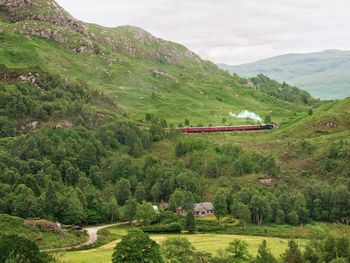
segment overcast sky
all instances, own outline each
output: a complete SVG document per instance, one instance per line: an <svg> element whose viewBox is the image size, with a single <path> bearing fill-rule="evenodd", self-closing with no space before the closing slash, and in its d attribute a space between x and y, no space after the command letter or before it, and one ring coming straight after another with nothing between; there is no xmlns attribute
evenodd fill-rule
<svg viewBox="0 0 350 263"><path fill-rule="evenodd" d="M64 8L77 18L84 21L112 27L123 25L133 25L143 28L158 37L183 44L204 58L217 63L240 64L286 53L319 51L327 49L350 49L350 0L345 0L57 0Z"/></svg>

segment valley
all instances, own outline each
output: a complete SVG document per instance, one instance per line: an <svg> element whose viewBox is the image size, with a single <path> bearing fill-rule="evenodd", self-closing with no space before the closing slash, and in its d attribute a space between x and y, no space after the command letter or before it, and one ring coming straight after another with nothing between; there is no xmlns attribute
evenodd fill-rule
<svg viewBox="0 0 350 263"><path fill-rule="evenodd" d="M149 262L188 262L203 263L235 263L236 249L241 249L240 262L252 262L260 256L268 254L272 262L296 263L287 259L290 252L302 258L298 262L334 262L340 258L350 259L349 223L350 219L350 98L319 100L306 91L261 75L246 78L228 73L179 44L158 38L138 27L124 26L109 28L76 20L53 0L0 0L0 253L0 262L17 262L13 253L26 253L28 245L39 263L56 262L66 263L101 262L133 262L138 260L118 261L118 257L137 257L145 245L156 259ZM276 128L249 132L181 133L178 129L235 125L269 125ZM203 202L212 204L210 216L194 215L194 206ZM9 240L16 240L17 246L11 247ZM90 240L83 228L90 228ZM317 254L318 261L306 261ZM128 226L103 227L122 223ZM74 247L74 251L67 251L67 247Z"/></svg>

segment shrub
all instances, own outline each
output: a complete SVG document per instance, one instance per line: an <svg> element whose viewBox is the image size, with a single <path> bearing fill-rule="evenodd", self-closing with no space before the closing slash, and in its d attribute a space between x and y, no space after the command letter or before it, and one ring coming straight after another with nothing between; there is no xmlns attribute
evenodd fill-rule
<svg viewBox="0 0 350 263"><path fill-rule="evenodd" d="M156 225L144 227L143 226L142 230L147 233L181 233L182 229L182 226L178 223L172 223L174 224L162 225Z"/></svg>
<svg viewBox="0 0 350 263"><path fill-rule="evenodd" d="M45 263L54 262L54 259L46 253L40 251L38 247L34 242L18 236L14 235L10 235L8 236L4 236L0 238L0 262L12 262L23 263L27 262L36 263Z"/></svg>

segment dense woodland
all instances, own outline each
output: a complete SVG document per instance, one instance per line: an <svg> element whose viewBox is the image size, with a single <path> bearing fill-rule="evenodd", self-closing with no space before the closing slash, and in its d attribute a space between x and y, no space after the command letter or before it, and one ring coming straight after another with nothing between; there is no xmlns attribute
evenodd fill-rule
<svg viewBox="0 0 350 263"><path fill-rule="evenodd" d="M45 218L62 222L66 224L91 224L117 220L133 219L136 215L135 202L169 203L169 210L174 211L179 206L190 211L194 203L203 200L205 183L221 177L237 177L255 173L275 178L280 178L287 182L291 175L283 173L272 156L267 156L232 145L213 145L207 141L181 136L173 129L166 133L163 128L168 126L166 122L148 114L142 126L128 119L127 115L106 97L94 91L82 83L67 83L62 79L39 72L35 81L18 81L18 76L27 74L24 72L9 71L2 66L2 74L8 76L7 81L0 84L1 120L0 132L1 136L0 197L0 212L27 218ZM212 198L218 218L229 214L245 221L260 224L272 222L280 224L299 224L314 220L349 223L350 213L350 205L347 201L350 197L350 181L345 178L338 180L335 186L326 182L319 182L305 187L303 191L297 193L289 191L287 184L280 183L275 187L246 187L237 183L217 192ZM324 171L331 171L340 165L344 165L350 154L349 145L344 143L330 149L324 165ZM177 157L170 163L150 155L148 151L152 144L162 140L171 140L175 146L172 150ZM35 120L39 122L39 128L28 130L25 124ZM301 150L308 147L301 143Z"/></svg>

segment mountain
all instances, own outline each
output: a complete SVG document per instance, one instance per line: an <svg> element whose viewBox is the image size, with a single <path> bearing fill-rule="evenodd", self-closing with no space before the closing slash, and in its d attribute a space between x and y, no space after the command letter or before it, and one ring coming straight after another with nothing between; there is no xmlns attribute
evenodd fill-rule
<svg viewBox="0 0 350 263"><path fill-rule="evenodd" d="M232 66L220 64L219 67L232 73L236 73L241 76L253 77L259 74L263 74L271 78L281 82L286 82L290 84L295 85L309 92L315 97L323 99L341 99L350 96L350 51L332 50L325 50L327 51L302 54L289 54L270 58L247 64Z"/></svg>
<svg viewBox="0 0 350 263"><path fill-rule="evenodd" d="M195 203L216 200L225 214L221 222L198 220L198 231L232 233L238 229L240 233L295 237L301 223L325 221L334 223L349 222L350 172L350 99L326 102L315 99L307 92L285 83L281 84L263 75L247 79L227 73L179 44L160 39L137 27L127 26L108 28L76 20L52 0L0 0L0 244L4 234L16 234L35 241L43 248L64 247L84 241L85 235L70 225L90 225L129 221L130 225L136 220L137 224L151 224L142 229L153 233L185 229L185 221L175 214L177 207L190 211ZM233 133L182 134L174 129L166 129L185 121L185 125L253 123L249 120L236 118L241 111L251 111L276 123L278 127L268 131ZM239 217L238 210L244 207L253 220L245 230L230 218ZM63 232L50 232L52 222L62 222ZM121 231L112 235L100 233L105 241L120 238ZM169 208L169 212L156 214L153 208L155 204ZM108 262L112 253L106 252L101 260ZM274 225L286 223L297 226L279 227ZM267 228L261 227L262 223L273 224ZM81 262L81 255L71 262ZM282 211L281 220L274 215ZM97 250L88 250L96 256ZM17 257L9 261L18 262Z"/></svg>
<svg viewBox="0 0 350 263"><path fill-rule="evenodd" d="M271 115L276 122L297 112L305 111L309 105L302 103L291 103L261 90L253 89L244 84L244 79L227 74L211 62L202 59L182 45L158 38L139 28L132 26L124 26L109 28L76 20L54 1L30 0L0 0L0 25L1 31L0 62L7 67L32 70L45 68L45 72L62 75L68 80L80 80L114 98L121 107L136 119L142 119L147 112L155 114L161 118L165 118L174 125L181 123L185 118L190 119L192 124L220 124L223 118L229 119L233 123L239 123L243 120L234 119L228 114L231 112L238 113L244 110L253 111L262 116Z"/></svg>

